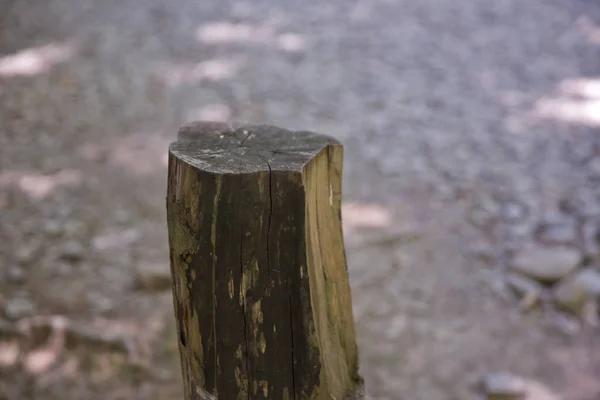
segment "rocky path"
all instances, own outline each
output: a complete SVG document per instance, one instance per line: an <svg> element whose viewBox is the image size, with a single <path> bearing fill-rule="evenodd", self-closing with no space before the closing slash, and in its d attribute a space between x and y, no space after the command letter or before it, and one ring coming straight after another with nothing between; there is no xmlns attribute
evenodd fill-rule
<svg viewBox="0 0 600 400"><path fill-rule="evenodd" d="M166 180L165 149L180 124L191 119L242 120L324 132L340 138L346 146L344 221L363 374L374 399L427 400L479 399L487 392L528 393L529 399L591 400L600 397L597 307L599 291L600 160L598 55L600 39L600 7L593 1L392 0L251 2L41 0L0 0L0 399L65 399L172 398L179 395L178 370L167 269L164 197Z"/></svg>

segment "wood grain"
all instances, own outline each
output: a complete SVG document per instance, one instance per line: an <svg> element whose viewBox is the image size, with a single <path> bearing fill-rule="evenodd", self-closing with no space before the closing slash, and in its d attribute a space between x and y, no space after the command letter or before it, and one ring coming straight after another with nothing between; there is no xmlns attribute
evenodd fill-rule
<svg viewBox="0 0 600 400"><path fill-rule="evenodd" d="M294 132L267 125L229 125L217 123L198 122L184 126L170 147L167 202L171 266L175 311L177 320L186 399L201 399L199 393L209 393L217 399L331 399L362 398L362 381L358 372L358 358L341 223L341 184L343 149L340 143L330 137L310 132Z"/></svg>

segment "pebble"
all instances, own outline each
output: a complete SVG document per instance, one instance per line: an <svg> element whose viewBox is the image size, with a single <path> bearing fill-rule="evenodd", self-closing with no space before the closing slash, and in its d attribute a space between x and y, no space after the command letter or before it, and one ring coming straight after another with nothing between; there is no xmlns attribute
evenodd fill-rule
<svg viewBox="0 0 600 400"><path fill-rule="evenodd" d="M84 232L85 228L85 224L79 221L75 220L69 220L64 224L63 229L64 233L69 236L72 237L76 237L80 235Z"/></svg>
<svg viewBox="0 0 600 400"><path fill-rule="evenodd" d="M86 295L86 300L88 304L95 310L102 313L109 311L113 308L114 304L112 299L105 295L99 293L91 292Z"/></svg>
<svg viewBox="0 0 600 400"><path fill-rule="evenodd" d="M498 216L496 210L492 209L491 207L486 209L480 206L476 206L468 211L467 216L467 220L474 226L478 228L490 228L495 225L498 221Z"/></svg>
<svg viewBox="0 0 600 400"><path fill-rule="evenodd" d="M5 305L5 311L6 315L9 319L16 320L25 317L30 316L35 310L35 305L32 301L25 297L16 297L8 300Z"/></svg>
<svg viewBox="0 0 600 400"><path fill-rule="evenodd" d="M587 164L587 166L591 173L593 177L600 177L600 157L596 156L591 159Z"/></svg>
<svg viewBox="0 0 600 400"><path fill-rule="evenodd" d="M527 208L522 204L517 202L511 201L512 202L507 202L502 205L501 212L502 216L505 221L511 222L515 222L519 221L523 219L527 216Z"/></svg>
<svg viewBox="0 0 600 400"><path fill-rule="evenodd" d="M71 240L66 242L63 246L61 250L61 258L68 261L73 262L77 262L83 259L85 254L85 250L83 246L79 242L74 240Z"/></svg>
<svg viewBox="0 0 600 400"><path fill-rule="evenodd" d="M116 221L119 223L126 223L132 220L132 217L130 212L126 210L119 210L115 213Z"/></svg>
<svg viewBox="0 0 600 400"><path fill-rule="evenodd" d="M525 312L529 310L538 304L544 291L544 287L538 282L534 280L515 272L509 272L506 277L506 284L521 298L521 306Z"/></svg>
<svg viewBox="0 0 600 400"><path fill-rule="evenodd" d="M57 220L52 219L50 220L46 220L43 225L43 230L46 235L53 237L58 236L61 232L62 230L61 223Z"/></svg>
<svg viewBox="0 0 600 400"><path fill-rule="evenodd" d="M136 273L136 278L139 287L144 290L155 292L169 290L171 289L171 275L169 265L158 263L143 263L138 266Z"/></svg>
<svg viewBox="0 0 600 400"><path fill-rule="evenodd" d="M583 227L584 243L585 251L586 255L594 257L595 256L600 256L600 222L594 223L588 223Z"/></svg>
<svg viewBox="0 0 600 400"><path fill-rule="evenodd" d="M524 379L508 373L500 372L498 373L491 373L486 376L483 381L483 387L488 400L512 400L523 399L527 392L527 385Z"/></svg>
<svg viewBox="0 0 600 400"><path fill-rule="evenodd" d="M580 253L575 249L564 247L547 247L538 246L525 248L516 253L511 264L511 269L516 272L544 283L552 283L562 279L577 268L582 258Z"/></svg>
<svg viewBox="0 0 600 400"><path fill-rule="evenodd" d="M26 276L25 272L22 267L16 265L11 267L6 271L6 278L9 282L14 283L23 283L25 280Z"/></svg>
<svg viewBox="0 0 600 400"><path fill-rule="evenodd" d="M17 259L21 265L29 265L33 262L36 257L37 252L38 248L36 245L27 245L20 247L17 251Z"/></svg>
<svg viewBox="0 0 600 400"><path fill-rule="evenodd" d="M600 271L592 268L586 268L566 278L558 283L553 294L553 299L559 307L568 311L576 315L581 315L585 308L587 303L595 301L600 297Z"/></svg>
<svg viewBox="0 0 600 400"><path fill-rule="evenodd" d="M487 264L492 264L496 261L497 257L497 250L488 244L486 243L475 243L469 245L467 249L468 252L475 257L481 260Z"/></svg>
<svg viewBox="0 0 600 400"><path fill-rule="evenodd" d="M599 305L597 299L590 301L586 302L581 314L582 319L587 325L591 326L596 327L600 326L600 322Z"/></svg>
<svg viewBox="0 0 600 400"><path fill-rule="evenodd" d="M135 243L140 237L140 232L134 229L130 229L124 231L118 232L114 232L99 236L94 237L92 240L92 247L98 251L102 251L107 250L113 248L123 248L131 245Z"/></svg>
<svg viewBox="0 0 600 400"><path fill-rule="evenodd" d="M561 333L568 336L572 336L578 334L581 330L581 323L578 319L566 314L557 313L548 320L548 326L549 326L557 330Z"/></svg>
<svg viewBox="0 0 600 400"><path fill-rule="evenodd" d="M541 222L536 228L534 232L536 239L542 243L550 245L572 245L576 243L578 234L577 233L577 227L574 221L554 221L552 222Z"/></svg>
<svg viewBox="0 0 600 400"><path fill-rule="evenodd" d="M592 193L586 193L582 192L573 194L571 197L563 198L559 203L559 209L563 212L567 214L585 218L594 218L600 216L600 211L598 205L593 197Z"/></svg>

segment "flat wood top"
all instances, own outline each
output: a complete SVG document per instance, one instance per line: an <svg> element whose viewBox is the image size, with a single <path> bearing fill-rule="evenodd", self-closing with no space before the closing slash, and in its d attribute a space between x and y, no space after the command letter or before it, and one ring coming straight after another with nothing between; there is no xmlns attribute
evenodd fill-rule
<svg viewBox="0 0 600 400"><path fill-rule="evenodd" d="M323 149L330 145L340 145L339 141L329 136L306 131L291 131L268 125L248 125L236 123L230 124L215 122L193 122L182 127L178 134L178 140L170 145L170 152L176 157L199 169L209 172L221 174L234 174L276 170L300 170Z"/></svg>

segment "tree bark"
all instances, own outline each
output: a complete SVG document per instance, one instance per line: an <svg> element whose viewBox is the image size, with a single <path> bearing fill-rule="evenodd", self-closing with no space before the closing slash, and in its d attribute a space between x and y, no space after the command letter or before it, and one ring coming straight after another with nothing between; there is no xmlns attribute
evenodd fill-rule
<svg viewBox="0 0 600 400"><path fill-rule="evenodd" d="M239 399L362 399L362 380L358 372L358 357L341 222L341 186L343 149L340 143L329 137L309 132L293 132L271 126L251 126L201 122L184 126L170 147L167 202L171 268L175 309L186 400L217 398L222 400Z"/></svg>

